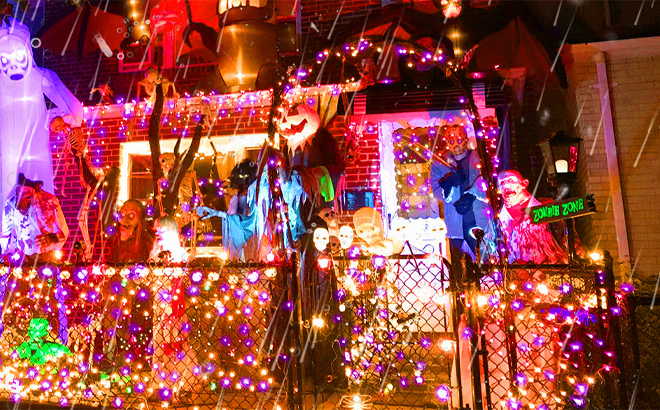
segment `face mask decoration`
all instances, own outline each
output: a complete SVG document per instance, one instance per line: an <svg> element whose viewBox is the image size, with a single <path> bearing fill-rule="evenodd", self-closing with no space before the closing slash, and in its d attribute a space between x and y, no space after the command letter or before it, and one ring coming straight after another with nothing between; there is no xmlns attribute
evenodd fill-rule
<svg viewBox="0 0 660 410"><path fill-rule="evenodd" d="M340 244L342 249L346 250L351 247L354 237L354 233L352 227L345 225L347 226L342 226L339 230L339 238Z"/></svg>
<svg viewBox="0 0 660 410"><path fill-rule="evenodd" d="M282 111L277 122L278 131L288 142L289 149L293 152L299 147L303 146L318 129L320 125L320 118L314 109L304 104L298 104Z"/></svg>
<svg viewBox="0 0 660 410"><path fill-rule="evenodd" d="M30 33L27 27L21 22L12 18L7 18L2 23L0 27L0 69L3 75L12 81L20 81L30 74L33 64L33 59L32 50L30 44Z"/></svg>
<svg viewBox="0 0 660 410"><path fill-rule="evenodd" d="M329 242L329 233L327 229L323 228L317 228L314 232L313 240L317 251L321 252L325 251Z"/></svg>
<svg viewBox="0 0 660 410"><path fill-rule="evenodd" d="M460 125L446 125L441 128L441 134L443 139L446 143L446 145L448 152L455 156L460 156L468 150L467 144L468 140L467 135L464 128Z"/></svg>

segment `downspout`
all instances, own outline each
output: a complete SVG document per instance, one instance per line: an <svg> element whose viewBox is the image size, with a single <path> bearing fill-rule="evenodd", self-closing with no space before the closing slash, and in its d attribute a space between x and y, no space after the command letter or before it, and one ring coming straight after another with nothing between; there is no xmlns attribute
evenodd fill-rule
<svg viewBox="0 0 660 410"><path fill-rule="evenodd" d="M598 88L600 96L600 102L607 164L616 236L618 248L619 259L629 265L630 261L630 253L625 212L622 194L616 143L611 105L610 103L609 86L605 56L604 52L598 51L595 58L597 70Z"/></svg>

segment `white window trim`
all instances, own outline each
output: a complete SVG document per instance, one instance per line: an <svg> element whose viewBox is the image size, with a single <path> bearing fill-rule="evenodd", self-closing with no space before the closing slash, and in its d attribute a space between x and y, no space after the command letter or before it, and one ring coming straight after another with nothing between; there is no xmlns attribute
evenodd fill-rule
<svg viewBox="0 0 660 410"><path fill-rule="evenodd" d="M131 156L140 155L150 155L149 141L132 141L120 143L120 175L118 201L119 205L129 199L129 189L128 182L131 171ZM227 136L218 136L210 137L218 153L225 153L234 152L237 156L237 160L245 156L245 150L252 148L260 148L268 136L266 133L258 133L254 134L243 134ZM213 155L213 150L209 142L209 138L202 137L198 153L208 155ZM173 152L177 139L165 139L160 141L161 152ZM180 151L183 153L190 145L192 138L188 137L182 140Z"/></svg>

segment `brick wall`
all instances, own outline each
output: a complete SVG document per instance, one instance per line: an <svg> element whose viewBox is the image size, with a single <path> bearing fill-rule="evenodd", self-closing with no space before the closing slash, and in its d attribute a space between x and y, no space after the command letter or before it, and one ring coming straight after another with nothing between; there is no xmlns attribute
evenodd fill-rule
<svg viewBox="0 0 660 410"><path fill-rule="evenodd" d="M106 111L101 107L89 107L82 129L88 140L90 159L95 166L106 168L120 165L121 144L130 141L146 141L148 137L148 128L149 116L135 121L131 138L126 136L130 120L110 113L119 106L112 106ZM72 163L67 170L65 158L62 154L64 142L63 137L53 136L51 143L54 167L56 171L55 178L56 193L61 202L71 234L63 251L68 255L75 241L82 241L82 235L78 223L78 217L86 192L79 183L78 168ZM365 130L360 157L355 164L347 167L346 174L347 189L355 190L372 189L375 193L375 205L378 209L381 205L379 182L379 147L378 130L376 126L368 126ZM267 132L267 116L269 107L258 107L255 115L249 115L247 109L239 113L230 110L230 116L218 119L211 132L210 136L263 133ZM187 124L192 132L195 124L176 119L176 113L165 110L163 117L163 123L161 129L161 139L176 139ZM327 127L337 140L343 153L346 127L343 116L337 116ZM90 235L100 237L103 233L96 227L98 206L92 205L89 216ZM97 242L96 255L100 256L99 251L101 242ZM348 214L342 219L346 222L350 222L351 218ZM190 132L185 138L192 137Z"/></svg>
<svg viewBox="0 0 660 410"><path fill-rule="evenodd" d="M660 120L657 116L660 109L660 38L650 38L572 46L568 67L569 85L567 104L576 127L576 134L583 138L579 182L581 191L594 193L599 210L598 215L577 219L583 239L589 250L595 248L610 250L614 257L618 259L617 240L610 197L611 191L604 142L595 58L600 48L604 52L608 74L613 120L631 260L637 277L656 276L660 263L660 221L657 217L660 190L657 186L660 181Z"/></svg>

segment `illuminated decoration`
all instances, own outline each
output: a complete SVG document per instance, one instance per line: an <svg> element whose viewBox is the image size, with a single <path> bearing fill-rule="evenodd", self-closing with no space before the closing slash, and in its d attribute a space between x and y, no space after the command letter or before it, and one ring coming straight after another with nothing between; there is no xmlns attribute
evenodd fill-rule
<svg viewBox="0 0 660 410"><path fill-rule="evenodd" d="M295 152L298 147L305 150L305 146L313 135L316 133L320 125L320 120L319 116L314 109L303 103L295 105L289 108L284 108L278 115L278 131L287 141L291 153Z"/></svg>
<svg viewBox="0 0 660 410"><path fill-rule="evenodd" d="M71 355L70 351L66 346L56 343L46 342L42 339L49 335L50 326L47 320L42 318L38 318L30 320L28 331L28 340L17 347L13 350L12 355L16 355L21 359L29 359L30 362L37 365L44 365L48 359L56 361L65 355Z"/></svg>
<svg viewBox="0 0 660 410"><path fill-rule="evenodd" d="M455 18L459 16L462 10L461 0L442 0L441 2L443 15L447 18Z"/></svg>
<svg viewBox="0 0 660 410"><path fill-rule="evenodd" d="M275 380L269 369L277 356L277 347L269 346L266 339L272 300L268 270L282 270L282 266L253 264L195 268L128 266L123 268L104 265L60 266L63 288L47 287L56 268L30 269L0 267L0 274L7 279L10 302L5 307L0 394L5 399L65 404L76 403L94 406L110 401L115 408L126 408L128 403L150 398L164 407L187 398L196 404L215 405L220 397L232 408L250 396L260 401L268 398ZM48 330L57 320L57 292L63 293L62 302L74 319L69 326L70 338L66 345L58 344Z"/></svg>
<svg viewBox="0 0 660 410"><path fill-rule="evenodd" d="M8 199L19 173L23 173L28 179L44 181L43 189L48 192L54 192L52 157L49 144L48 117L44 95L56 105L60 115L73 117L72 123L79 125L82 120L82 105L66 87L54 72L36 66L33 58L29 31L26 24L7 16L0 25L0 62L1 66L0 81L0 142L1 164L0 180L2 201Z"/></svg>
<svg viewBox="0 0 660 410"><path fill-rule="evenodd" d="M517 171L508 170L501 173L498 178L498 184L502 193L503 206L500 212L500 220L502 232L507 240L507 248L509 255L509 262L558 263L564 263L568 261L567 256L556 241L549 226L534 221L534 212L528 212L542 204L527 191L529 181L523 178Z"/></svg>
<svg viewBox="0 0 660 410"><path fill-rule="evenodd" d="M401 253L403 249L403 244L395 238L385 238L384 234L384 230L382 217L378 211L372 208L364 207L357 210L353 216L353 221L355 228L357 237L365 243L364 248L367 252L374 255L385 256Z"/></svg>
<svg viewBox="0 0 660 410"><path fill-rule="evenodd" d="M572 198L547 204L537 206L530 208L533 223L538 224L553 222L565 219L588 215L596 212L594 199L592 193L583 198Z"/></svg>

